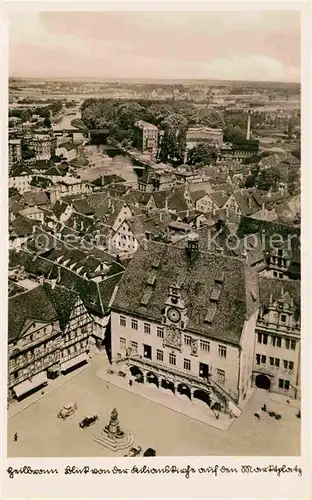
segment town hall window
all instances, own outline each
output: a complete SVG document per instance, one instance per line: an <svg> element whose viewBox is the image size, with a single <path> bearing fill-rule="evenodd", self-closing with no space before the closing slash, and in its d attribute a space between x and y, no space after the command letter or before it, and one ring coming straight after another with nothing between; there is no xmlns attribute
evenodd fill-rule
<svg viewBox="0 0 312 500"><path fill-rule="evenodd" d="M138 350L138 343L134 341L131 341L131 349L135 352L139 351Z"/></svg>
<svg viewBox="0 0 312 500"><path fill-rule="evenodd" d="M220 345L218 347L218 353L220 357L226 358L227 350L228 349L224 346Z"/></svg>
<svg viewBox="0 0 312 500"><path fill-rule="evenodd" d="M191 346L192 342L192 337L188 335L184 335L184 344L188 346Z"/></svg>
<svg viewBox="0 0 312 500"><path fill-rule="evenodd" d="M169 364L174 365L176 365L176 355L173 353L169 353Z"/></svg>
<svg viewBox="0 0 312 500"><path fill-rule="evenodd" d="M124 326L125 328L126 324L126 318L124 316L120 316L120 326Z"/></svg>
<svg viewBox="0 0 312 500"><path fill-rule="evenodd" d="M120 348L121 350L125 350L126 348L126 339L121 337L120 338Z"/></svg>
<svg viewBox="0 0 312 500"><path fill-rule="evenodd" d="M163 327L159 327L158 325L157 330L157 337L162 338L164 338L164 329Z"/></svg>
<svg viewBox="0 0 312 500"><path fill-rule="evenodd" d="M191 361L188 359L184 359L184 370L190 371L191 369Z"/></svg>
<svg viewBox="0 0 312 500"><path fill-rule="evenodd" d="M149 323L144 323L144 333L146 334L150 334L151 332L151 328Z"/></svg>
<svg viewBox="0 0 312 500"><path fill-rule="evenodd" d="M163 351L161 350L157 350L156 353L157 361L161 361L162 363L163 359Z"/></svg>
<svg viewBox="0 0 312 500"><path fill-rule="evenodd" d="M280 379L279 380L279 388L285 390L289 390L290 384L288 380Z"/></svg>
<svg viewBox="0 0 312 500"><path fill-rule="evenodd" d="M217 381L221 383L224 383L225 381L225 371L220 369L217 369Z"/></svg>
<svg viewBox="0 0 312 500"><path fill-rule="evenodd" d="M268 341L268 335L266 334L258 333L258 343L267 345Z"/></svg>
<svg viewBox="0 0 312 500"><path fill-rule="evenodd" d="M138 321L136 319L132 319L131 322L131 328L137 330L138 330Z"/></svg>
<svg viewBox="0 0 312 500"><path fill-rule="evenodd" d="M205 352L209 352L210 350L210 342L205 340L200 340L200 350Z"/></svg>

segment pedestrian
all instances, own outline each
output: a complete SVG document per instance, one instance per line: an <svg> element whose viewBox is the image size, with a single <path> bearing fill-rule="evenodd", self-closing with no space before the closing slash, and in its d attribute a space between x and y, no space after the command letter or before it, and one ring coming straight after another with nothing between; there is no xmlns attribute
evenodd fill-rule
<svg viewBox="0 0 312 500"><path fill-rule="evenodd" d="M129 385L132 386L132 382L133 384L132 380L129 380Z"/></svg>
<svg viewBox="0 0 312 500"><path fill-rule="evenodd" d="M110 388L110 384L107 380L107 388L109 389Z"/></svg>
<svg viewBox="0 0 312 500"><path fill-rule="evenodd" d="M265 403L264 404L262 408L262 409L265 413L267 411L267 407Z"/></svg>
<svg viewBox="0 0 312 500"><path fill-rule="evenodd" d="M260 420L260 414L261 413L257 412L253 415L259 420Z"/></svg>
<svg viewBox="0 0 312 500"><path fill-rule="evenodd" d="M14 441L17 442L18 438L18 436L17 431L14 435Z"/></svg>

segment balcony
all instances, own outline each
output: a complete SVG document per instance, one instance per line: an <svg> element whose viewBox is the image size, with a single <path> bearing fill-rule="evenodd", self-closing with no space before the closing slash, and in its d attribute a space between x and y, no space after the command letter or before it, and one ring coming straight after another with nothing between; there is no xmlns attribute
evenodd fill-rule
<svg viewBox="0 0 312 500"><path fill-rule="evenodd" d="M144 358L139 355L132 355L130 356L125 356L121 358L116 362L120 363L125 362L129 365L133 363L138 366L150 371L156 371L160 375L166 378L171 376L178 379L177 382L182 383L186 383L194 385L199 387L203 389L209 389L212 385L210 381L211 375L210 374L208 380L203 379L185 371L180 370L171 366L156 362L146 358Z"/></svg>

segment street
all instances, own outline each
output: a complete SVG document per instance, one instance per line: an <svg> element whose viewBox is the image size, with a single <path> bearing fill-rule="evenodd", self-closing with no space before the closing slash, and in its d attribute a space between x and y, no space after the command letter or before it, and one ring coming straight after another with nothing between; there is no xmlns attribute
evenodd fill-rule
<svg viewBox="0 0 312 500"><path fill-rule="evenodd" d="M140 445L144 450L149 447L155 448L158 456L207 456L211 455L228 456L291 456L300 455L300 421L296 416L296 408L269 399L267 407L282 414L282 419L278 421L264 413L259 420L253 416L263 401L263 390L256 389L244 409L241 417L235 421L228 431L224 432L180 414L146 399L115 386L97 378L96 374L106 361L106 356L95 355L89 367L71 379L66 380L58 387L48 392L36 402L10 418L8 422L8 457L80 457L123 456L126 452L114 453L98 444L94 440L108 422L111 411L114 407L118 408L121 429L135 433L135 445ZM77 402L78 408L75 413L65 420L57 418L57 414L64 404L71 401ZM99 415L99 420L89 428L82 430L78 424L85 416L94 414ZM17 431L19 439L14 443L14 435Z"/></svg>

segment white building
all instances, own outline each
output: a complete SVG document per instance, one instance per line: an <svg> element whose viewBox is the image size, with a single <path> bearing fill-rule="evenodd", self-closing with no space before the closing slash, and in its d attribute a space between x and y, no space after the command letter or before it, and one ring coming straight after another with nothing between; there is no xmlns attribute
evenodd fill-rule
<svg viewBox="0 0 312 500"><path fill-rule="evenodd" d="M256 328L257 335L255 341L254 370L253 374L255 385L262 388L294 397L300 397L300 281L295 281L278 279L260 278L260 292L261 306Z"/></svg>
<svg viewBox="0 0 312 500"><path fill-rule="evenodd" d="M10 171L14 163L21 161L22 157L21 140L22 139L10 139L9 142L9 171Z"/></svg>
<svg viewBox="0 0 312 500"><path fill-rule="evenodd" d="M111 313L111 337L112 359L117 368L143 382L155 384L176 393L185 394L191 399L195 398L205 401L209 406L238 416L242 402L247 396L252 383L252 374L256 324L259 305L257 275L241 260L198 251L198 239L193 234L187 240L185 248L153 242L139 249L126 269L118 289Z"/></svg>

